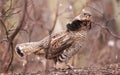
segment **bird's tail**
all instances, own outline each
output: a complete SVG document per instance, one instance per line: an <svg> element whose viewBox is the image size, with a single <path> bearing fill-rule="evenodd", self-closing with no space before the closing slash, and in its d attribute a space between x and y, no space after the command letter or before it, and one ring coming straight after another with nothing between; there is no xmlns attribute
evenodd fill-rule
<svg viewBox="0 0 120 75"><path fill-rule="evenodd" d="M37 51L39 51L39 54L44 54L45 53L41 46L39 45L42 43L38 42L28 42L30 43L26 43L18 44L15 49L15 50L18 56L23 57L27 55L29 55Z"/></svg>

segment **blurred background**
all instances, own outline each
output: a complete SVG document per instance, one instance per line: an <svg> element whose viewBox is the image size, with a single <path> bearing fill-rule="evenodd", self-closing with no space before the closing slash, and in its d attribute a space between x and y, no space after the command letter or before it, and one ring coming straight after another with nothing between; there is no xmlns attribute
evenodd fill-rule
<svg viewBox="0 0 120 75"><path fill-rule="evenodd" d="M44 56L39 56L32 54L25 59L23 58L19 58L14 51L14 49L17 43L18 44L28 42L40 41L41 40L45 37L49 35L49 31L52 27L56 21L55 27L53 33L56 33L66 29L66 24L70 22L78 15L82 12L90 12L93 17L92 21L102 26L105 26L109 28L111 32L115 34L120 36L120 0L57 0L7 0L0 0L0 73L4 72L9 65L10 65L9 70L9 72L15 73L20 72L28 72L32 71L33 72L44 71L46 67L46 60ZM70 61L71 64L75 67L79 67L98 66L103 66L108 64L119 63L120 61L120 39L113 37L107 30L103 29L98 26L92 25L92 28L88 35L89 39L87 44L84 49L80 50L79 51ZM15 37L12 40L8 37ZM48 64L53 65L52 61ZM56 12L58 12L57 19L56 16ZM10 64L11 60L12 60L12 64ZM84 9L86 11L81 11ZM11 58L13 57L13 61Z"/></svg>

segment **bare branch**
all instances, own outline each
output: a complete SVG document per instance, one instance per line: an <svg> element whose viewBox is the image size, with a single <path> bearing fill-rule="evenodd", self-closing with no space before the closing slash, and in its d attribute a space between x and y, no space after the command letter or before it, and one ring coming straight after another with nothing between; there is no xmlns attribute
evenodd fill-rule
<svg viewBox="0 0 120 75"><path fill-rule="evenodd" d="M50 44L52 37L51 35L54 29L58 18L59 6L59 1L57 0L57 6L56 10L55 19L53 23L53 26L51 30L47 30L49 31L49 39L48 46L46 52L45 57L48 58L48 53L50 52L51 46ZM49 67L48 63L48 59L46 62L46 73L48 73L48 65Z"/></svg>
<svg viewBox="0 0 120 75"><path fill-rule="evenodd" d="M7 28L2 19L0 19L1 24L5 30L7 38L9 41L9 36L8 38L9 32L8 34Z"/></svg>
<svg viewBox="0 0 120 75"><path fill-rule="evenodd" d="M52 33L54 29L58 18L59 6L59 1L57 1L57 6L56 10L55 19L53 23L53 26L51 30L47 30L49 31L49 40L48 49L51 49L50 48L51 36ZM48 55L49 50L47 50L46 55L46 59L47 57L47 53Z"/></svg>
<svg viewBox="0 0 120 75"><path fill-rule="evenodd" d="M8 16L5 16L6 18L10 16L11 17L13 15L17 14L21 12L21 10L17 10L19 11L6 15Z"/></svg>
<svg viewBox="0 0 120 75"><path fill-rule="evenodd" d="M114 37L118 39L120 39L120 36L119 36L115 34L108 28L107 27L108 23L113 19L114 19L114 17L108 20L104 17L104 14L100 12L100 11L95 8L88 5L88 7L89 7L96 11L101 15L102 15L106 23L105 24L107 25L103 26L94 22L91 22L96 25L97 25L102 28L106 30Z"/></svg>
<svg viewBox="0 0 120 75"><path fill-rule="evenodd" d="M118 39L120 39L120 36L117 35L113 33L110 29L105 26L103 26L94 22L92 22L93 24L98 26L106 30L114 37Z"/></svg>
<svg viewBox="0 0 120 75"><path fill-rule="evenodd" d="M6 10L4 14L6 14L12 7L12 0L10 0L10 5L7 11Z"/></svg>
<svg viewBox="0 0 120 75"><path fill-rule="evenodd" d="M24 6L23 17L22 18L19 25L18 26L14 32L10 37L11 40L13 40L18 33L22 27L24 22L26 10L27 10L27 1L25 0L24 3L25 1Z"/></svg>
<svg viewBox="0 0 120 75"><path fill-rule="evenodd" d="M14 39L22 27L24 22L26 10L27 10L27 0L24 0L24 6L23 15L21 19L20 23L17 27L16 29L10 37L9 36L10 40L9 43L11 47L11 56L12 54L11 58L10 63L9 63L7 68L6 71L8 71L12 63L14 55L13 42ZM8 48L9 48L9 47L8 46Z"/></svg>
<svg viewBox="0 0 120 75"><path fill-rule="evenodd" d="M10 4L9 8L2 14L4 15L8 12L9 12L10 9L11 11L12 5L12 0L10 0Z"/></svg>

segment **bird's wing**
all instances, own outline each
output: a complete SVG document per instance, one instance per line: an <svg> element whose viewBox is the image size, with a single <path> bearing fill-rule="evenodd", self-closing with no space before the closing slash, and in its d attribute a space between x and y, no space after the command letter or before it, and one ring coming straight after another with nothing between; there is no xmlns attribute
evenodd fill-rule
<svg viewBox="0 0 120 75"><path fill-rule="evenodd" d="M70 33L67 32L63 32L61 33L52 35L51 38L51 39L50 41L50 37L48 37L42 40L41 42L42 42L41 46L42 46L41 50L34 52L35 54L40 55L42 51L43 52L46 53L47 49L48 51L48 58L53 58L57 56L63 52L63 51L71 46L74 41L72 39L68 34Z"/></svg>

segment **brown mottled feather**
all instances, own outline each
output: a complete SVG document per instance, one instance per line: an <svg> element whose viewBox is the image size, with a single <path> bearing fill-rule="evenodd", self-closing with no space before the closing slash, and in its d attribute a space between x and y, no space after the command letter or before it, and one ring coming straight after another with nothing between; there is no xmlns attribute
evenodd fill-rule
<svg viewBox="0 0 120 75"><path fill-rule="evenodd" d="M76 31L68 30L70 31L63 31L59 33L52 34L51 36L51 40L48 38L50 38L49 36L40 41L36 42L32 42L28 43L18 44L16 47L16 52L18 52L19 57L20 55L21 54L28 55L32 53L36 54L37 55L46 54L46 50L50 50L49 51L47 60L48 59L52 59L56 62L64 62L68 60L80 50L86 43L87 38L87 34L90 28L89 25L90 27L90 21L86 20L86 18L81 20L75 20L79 22L79 21L83 23L82 24L79 28L78 27ZM48 45L50 45L49 48L50 49L48 49ZM75 24L70 24L73 25Z"/></svg>

